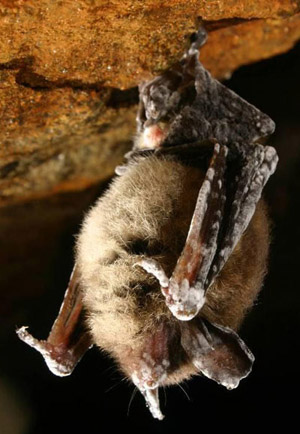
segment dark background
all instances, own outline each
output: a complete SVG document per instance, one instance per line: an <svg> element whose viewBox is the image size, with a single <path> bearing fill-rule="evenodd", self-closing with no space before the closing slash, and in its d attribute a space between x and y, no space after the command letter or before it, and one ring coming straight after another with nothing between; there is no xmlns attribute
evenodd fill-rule
<svg viewBox="0 0 300 434"><path fill-rule="evenodd" d="M67 194L2 210L0 217L1 282L0 379L0 434L100 433L104 430L128 429L132 432L155 433L181 433L190 430L229 429L233 432L262 428L281 428L289 432L298 420L299 368L299 321L300 287L299 283L300 203L300 84L300 43L294 49L287 54L239 69L225 84L273 118L278 128L268 143L276 147L280 160L278 168L265 189L265 193L273 222L272 239L269 273L255 307L246 319L240 333L256 357L253 372L236 390L228 391L208 380L198 377L182 385L183 390L176 386L161 392L162 409L167 418L161 422L153 420L144 403L143 399L138 392L128 407L134 387L122 378L113 361L96 349L89 351L70 377L60 378L50 373L40 355L17 339L14 331L16 326L30 325L30 330L38 339L46 337L59 308L72 267L74 239L84 212L97 196L103 187L95 187L80 193Z"/></svg>

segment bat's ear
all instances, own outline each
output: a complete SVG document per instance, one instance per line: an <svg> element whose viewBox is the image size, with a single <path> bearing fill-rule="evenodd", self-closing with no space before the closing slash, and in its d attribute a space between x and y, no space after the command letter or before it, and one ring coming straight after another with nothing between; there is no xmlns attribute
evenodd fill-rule
<svg viewBox="0 0 300 434"><path fill-rule="evenodd" d="M84 327L83 320L83 314L82 297L79 282L79 275L75 265L70 280L63 302L56 320L54 323L47 340L38 340L31 335L24 326L17 330L18 337L26 343L34 348L42 354L47 365L51 372L59 376L66 376L71 374L76 365L84 354L92 345L90 336Z"/></svg>
<svg viewBox="0 0 300 434"><path fill-rule="evenodd" d="M188 323L182 323L182 331L181 344L189 357L197 369L204 375L229 389L232 389L237 387L241 379L245 378L251 371L254 360L254 356L237 334L231 329L211 323L202 319L196 319Z"/></svg>

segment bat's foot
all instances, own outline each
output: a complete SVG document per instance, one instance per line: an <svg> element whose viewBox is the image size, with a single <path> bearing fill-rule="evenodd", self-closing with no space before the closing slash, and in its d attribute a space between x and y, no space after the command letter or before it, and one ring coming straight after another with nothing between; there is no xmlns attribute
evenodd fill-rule
<svg viewBox="0 0 300 434"><path fill-rule="evenodd" d="M190 55L194 53L194 51L198 51L200 47L201 47L206 43L208 35L207 36L207 32L203 26L201 26L198 30L198 31L192 34L191 39L191 44L187 52L187 55Z"/></svg>

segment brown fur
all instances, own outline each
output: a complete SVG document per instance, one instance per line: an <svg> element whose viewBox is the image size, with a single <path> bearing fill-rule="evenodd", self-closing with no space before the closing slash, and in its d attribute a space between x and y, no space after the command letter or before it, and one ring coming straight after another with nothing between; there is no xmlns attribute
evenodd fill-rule
<svg viewBox="0 0 300 434"><path fill-rule="evenodd" d="M87 322L95 343L110 353L119 361L124 371L128 373L126 351L132 353L142 347L145 336L153 331L160 320L167 321L177 327L178 321L167 308L157 280L134 264L143 256L155 258L161 263L170 278L185 241L199 190L205 174L199 169L186 166L170 157L161 158L149 157L131 166L123 176L114 180L105 195L101 197L85 218L77 243L77 261L80 272L85 304L88 315ZM207 300L199 315L213 322L237 329L247 311L251 306L261 286L265 272L269 241L268 222L264 205L260 202L250 225L223 269L207 293ZM169 376L167 383L177 382L197 371L189 362L185 362Z"/></svg>

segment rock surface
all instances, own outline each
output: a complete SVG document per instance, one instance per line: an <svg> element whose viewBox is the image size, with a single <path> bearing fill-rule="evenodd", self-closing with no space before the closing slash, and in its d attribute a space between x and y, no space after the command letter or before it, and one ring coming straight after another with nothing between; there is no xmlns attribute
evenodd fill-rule
<svg viewBox="0 0 300 434"><path fill-rule="evenodd" d="M77 191L111 176L115 165L121 161L123 153L130 148L130 142L135 130L135 117L137 94L135 87L142 81L166 69L181 56L190 35L198 27L197 18L201 17L209 33L209 39L201 54L202 63L218 78L228 78L238 66L269 57L288 50L300 37L300 1L280 0L254 2L250 0L231 1L161 1L149 0L141 2L130 0L99 1L77 0L69 2L42 0L38 2L31 0L0 0L0 206L16 203L65 191Z"/></svg>

